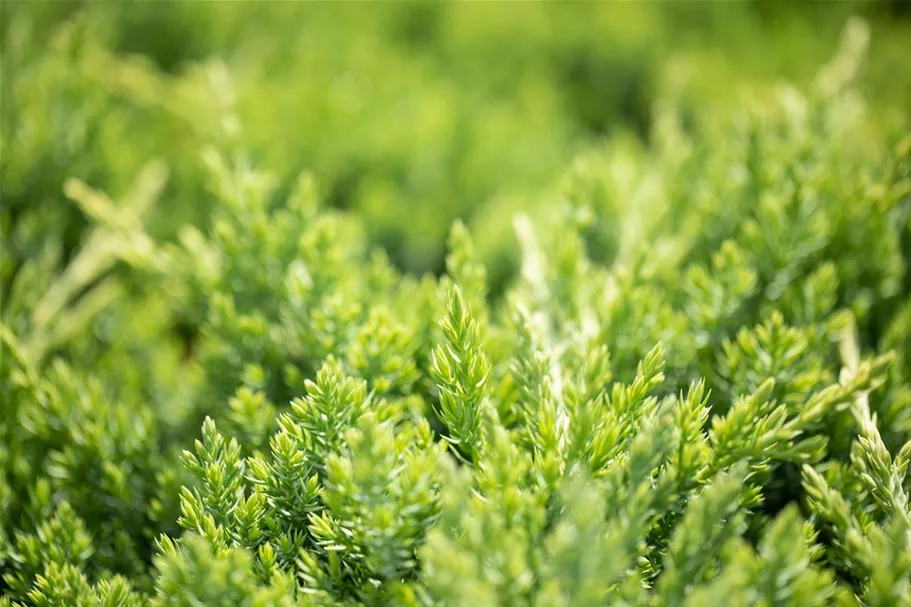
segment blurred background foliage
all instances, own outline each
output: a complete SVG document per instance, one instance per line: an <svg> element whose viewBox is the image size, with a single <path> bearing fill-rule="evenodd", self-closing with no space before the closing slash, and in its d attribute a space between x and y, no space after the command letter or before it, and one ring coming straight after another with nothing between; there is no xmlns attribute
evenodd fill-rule
<svg viewBox="0 0 911 607"><path fill-rule="evenodd" d="M736 98L742 87L806 81L829 58L848 15L865 15L875 35L861 84L880 105L883 119L893 121L911 95L902 42L910 31L904 3L543 3L470 5L458 3L132 2L4 2L2 10L2 182L4 235L19 231L21 222L58 226L65 221L64 256L78 244L85 226L78 210L62 200L62 182L72 175L114 196L125 192L142 165L151 158L166 158L172 174L158 210L146 225L155 236L170 238L184 221L204 225L211 205L198 171L200 146L210 142L273 171L281 182L291 184L302 169L313 170L327 199L335 206L355 209L365 217L371 241L384 247L398 266L417 272L442 270L445 233L454 218L461 217L478 233L482 251L503 253L500 235L483 231L489 214L518 203L525 207L564 170L574 153L620 130L648 140L654 100L672 96L686 107ZM7 286L18 262L30 256L43 239L24 237L7 241L2 283ZM40 220L22 217L40 208Z"/></svg>

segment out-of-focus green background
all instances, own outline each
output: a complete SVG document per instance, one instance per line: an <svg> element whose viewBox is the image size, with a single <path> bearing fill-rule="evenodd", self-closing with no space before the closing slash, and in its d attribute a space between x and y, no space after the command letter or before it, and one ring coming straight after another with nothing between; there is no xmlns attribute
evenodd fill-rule
<svg viewBox="0 0 911 607"><path fill-rule="evenodd" d="M67 254L79 244L86 220L62 195L63 180L73 175L116 198L125 194L144 162L163 158L172 173L164 197L146 224L152 235L169 240L185 221L205 226L212 201L199 170L200 149L207 144L273 172L286 191L302 170L312 170L330 204L362 213L372 241L384 247L397 265L417 272L441 270L446 230L456 216L468 221L496 275L503 238L491 217L534 206L579 152L620 131L648 142L653 104L670 97L688 107L735 100L745 85L758 89L783 80L805 83L834 52L847 17L861 14L871 25L872 43L860 84L884 122L905 120L911 95L911 74L905 54L911 34L911 12L905 2L769 3L482 3L110 2L4 2L0 8L2 44L2 103L0 166L3 241L1 283L6 291L20 263L34 254L53 233Z"/></svg>

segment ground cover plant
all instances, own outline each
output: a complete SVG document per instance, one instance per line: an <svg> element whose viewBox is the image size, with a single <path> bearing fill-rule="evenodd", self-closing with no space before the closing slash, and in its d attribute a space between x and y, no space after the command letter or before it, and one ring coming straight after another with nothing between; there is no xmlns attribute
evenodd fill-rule
<svg viewBox="0 0 911 607"><path fill-rule="evenodd" d="M790 18L754 5L688 7L529 4L527 11L442 4L359 7L188 3L139 5L5 3L2 8L2 262L0 266L0 606L401 605L911 605L911 132L907 129L908 74L896 68L911 39L900 6L882 5L862 19L806 12ZM712 23L704 40L673 39L681 19ZM779 52L793 83L768 78ZM784 51L760 47L815 28ZM650 46L664 35L673 54Z"/></svg>

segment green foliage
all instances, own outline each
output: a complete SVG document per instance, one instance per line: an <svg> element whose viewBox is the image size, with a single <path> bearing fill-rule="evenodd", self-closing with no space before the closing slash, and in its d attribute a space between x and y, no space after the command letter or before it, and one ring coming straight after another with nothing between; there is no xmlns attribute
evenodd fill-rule
<svg viewBox="0 0 911 607"><path fill-rule="evenodd" d="M460 446L472 458L481 448L484 410L484 389L489 377L489 363L481 347L479 327L462 297L461 290L457 286L450 296L447 315L440 323L446 341L445 345L437 346L433 352L431 373L439 386L440 407L438 414L450 433L450 442Z"/></svg>
<svg viewBox="0 0 911 607"><path fill-rule="evenodd" d="M837 55L813 77L843 8L808 25L812 9L766 22L764 7L531 5L521 12L443 4L356 7L183 3L157 5L10 3L0 6L3 76L0 242L0 607L230 605L290 607L317 605L706 605L911 605L911 138L897 104L908 102L905 73L882 74L907 50L907 21L874 8L869 76L857 76L872 32L860 19L848 20ZM770 87L762 65L786 62L797 86ZM674 37L687 20L706 22L704 43ZM738 73L744 94L719 93ZM787 52L764 37L801 41Z"/></svg>

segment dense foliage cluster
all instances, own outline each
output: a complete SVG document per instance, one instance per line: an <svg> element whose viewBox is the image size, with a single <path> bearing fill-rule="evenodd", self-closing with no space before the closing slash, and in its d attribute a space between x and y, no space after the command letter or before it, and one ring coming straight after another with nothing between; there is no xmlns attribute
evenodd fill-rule
<svg viewBox="0 0 911 607"><path fill-rule="evenodd" d="M261 13L243 4L186 3L100 7L50 4L4 6L3 52L0 376L0 607L24 606L593 605L911 605L911 134L891 100L911 101L900 73L866 100L860 71L871 33L864 21L849 20L834 58L803 83L820 36L810 37L791 86L754 82L749 96L719 96L714 81L734 78L733 62L679 84L661 71L642 30L669 31L687 10L632 5L621 24L610 9L529 5L527 12L448 5L388 5L351 24L343 45L331 36L350 25L326 4L305 9L301 34L239 42L246 27L276 28L303 9L289 3ZM884 26L873 74L908 49L906 23ZM756 15L736 6L725 15L746 32ZM756 47L749 38L731 47L746 66ZM708 47L689 43L697 66L709 66ZM504 24L515 18L528 37L512 42ZM607 30L619 41L609 52L597 40ZM162 41L139 35L153 19ZM267 74L289 56L302 60Z"/></svg>

